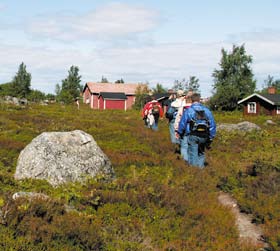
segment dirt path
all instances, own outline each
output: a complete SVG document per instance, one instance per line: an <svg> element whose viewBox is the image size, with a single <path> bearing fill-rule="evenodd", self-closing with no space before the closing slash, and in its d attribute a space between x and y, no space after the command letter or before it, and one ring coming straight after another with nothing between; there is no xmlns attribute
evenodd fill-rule
<svg viewBox="0 0 280 251"><path fill-rule="evenodd" d="M218 197L219 202L230 209L234 215L236 220L236 224L238 228L239 232L240 240L242 241L249 242L259 247L267 247L267 245L263 240L262 235L263 237L263 233L261 227L256 225L251 222L251 216L247 214L241 213L239 208L235 199L232 198L229 194L221 192Z"/></svg>

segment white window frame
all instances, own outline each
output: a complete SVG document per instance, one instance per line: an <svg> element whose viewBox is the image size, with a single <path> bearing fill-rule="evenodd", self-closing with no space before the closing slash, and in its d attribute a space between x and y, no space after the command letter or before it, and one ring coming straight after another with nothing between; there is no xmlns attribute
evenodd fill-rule
<svg viewBox="0 0 280 251"><path fill-rule="evenodd" d="M276 106L276 114L279 115L280 115L280 106Z"/></svg>
<svg viewBox="0 0 280 251"><path fill-rule="evenodd" d="M257 103L255 102L248 102L247 106L247 110L248 114L256 114L257 110Z"/></svg>

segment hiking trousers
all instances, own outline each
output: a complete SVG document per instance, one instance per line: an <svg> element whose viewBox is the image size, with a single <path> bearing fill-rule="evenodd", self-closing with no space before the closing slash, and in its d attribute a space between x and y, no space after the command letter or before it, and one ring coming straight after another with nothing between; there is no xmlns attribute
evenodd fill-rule
<svg viewBox="0 0 280 251"><path fill-rule="evenodd" d="M189 164L193 166L196 166L200 168L204 168L205 158L205 144L207 140L207 138L194 135L189 135L188 138L188 156Z"/></svg>
<svg viewBox="0 0 280 251"><path fill-rule="evenodd" d="M190 136L184 135L183 138L180 138L180 152L183 159L188 163L189 163L188 150L188 137Z"/></svg>
<svg viewBox="0 0 280 251"><path fill-rule="evenodd" d="M169 130L171 142L173 144L180 144L180 140L176 138L175 134L175 130L174 125L175 120L171 121L169 123Z"/></svg>

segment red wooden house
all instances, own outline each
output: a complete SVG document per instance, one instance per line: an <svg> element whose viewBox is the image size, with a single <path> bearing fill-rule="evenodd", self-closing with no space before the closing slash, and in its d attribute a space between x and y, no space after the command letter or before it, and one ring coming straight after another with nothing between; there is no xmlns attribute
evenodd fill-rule
<svg viewBox="0 0 280 251"><path fill-rule="evenodd" d="M129 84L123 83L125 84L109 83L99 83L87 82L83 90L83 102L90 105L91 109L98 109L102 110L109 109L119 109L126 110L131 108L135 101L136 91L139 84Z"/></svg>
<svg viewBox="0 0 280 251"><path fill-rule="evenodd" d="M242 104L243 106L243 114L246 115L269 115L273 116L276 115L280 116L280 94L276 94L276 89L272 87L268 89L268 93L264 94L261 94L255 93L239 101L238 100L238 104Z"/></svg>

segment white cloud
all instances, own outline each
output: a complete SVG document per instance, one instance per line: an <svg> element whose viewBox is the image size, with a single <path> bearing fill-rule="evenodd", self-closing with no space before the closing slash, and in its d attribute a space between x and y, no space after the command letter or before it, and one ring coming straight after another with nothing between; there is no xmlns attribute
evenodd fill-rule
<svg viewBox="0 0 280 251"><path fill-rule="evenodd" d="M136 7L132 5L117 3L107 5L81 16L76 16L67 14L47 15L41 16L31 20L27 26L27 32L33 36L37 36L52 39L56 39L67 40L78 39L80 40L93 38L100 39L115 38L136 36L137 34L150 31L156 27L158 23L159 14L155 11L141 7Z"/></svg>
<svg viewBox="0 0 280 251"><path fill-rule="evenodd" d="M27 65L27 69L32 75L32 88L38 89L47 92L53 92L56 83L61 83L61 80L67 76L68 69L72 65L78 66L84 82L89 81L99 81L102 75L106 76L110 81L114 81L122 77L127 82L143 82L148 81L152 84L161 83L166 87L171 87L175 79L188 78L191 74L208 83L214 66L217 62L219 57L220 45L210 44L202 44L182 43L180 44L159 44L156 46L144 46L137 48L113 48L102 51L97 50L82 52L78 49L51 49L42 47L26 46L9 46L4 44L0 44L1 47L6 49L0 51L0 64L5 65L4 74L0 75L0 81L5 82L10 80L14 75L20 63L23 62ZM208 92L209 87L202 92Z"/></svg>
<svg viewBox="0 0 280 251"><path fill-rule="evenodd" d="M11 81L15 75L21 62L24 62L27 67L27 71L31 73L32 77L31 85L33 89L37 89L46 92L53 92L56 84L61 82L61 80L65 78L71 65L76 65L78 66L83 65L82 62L88 62L89 58L78 50L70 49L52 49L45 47L40 47L31 45L25 46L1 44L0 42L0 47L5 49L0 51L0 64L2 68L0 75L0 83Z"/></svg>
<svg viewBox="0 0 280 251"><path fill-rule="evenodd" d="M27 65L27 69L32 75L32 88L38 89L47 92L53 92L56 83L60 83L67 75L68 70L71 65L75 65L79 67L83 82L90 81L100 81L102 74L112 81L122 78L127 82L142 82L149 81L152 85L159 83L166 87L171 87L175 79L188 78L191 74L200 79L200 88L204 96L209 96L211 92L213 83L212 74L213 70L218 67L221 56L220 52L222 48L231 48L231 44L205 44L181 43L179 44L160 44L153 46L144 46L137 48L112 48L104 51L98 50L80 52L79 48L75 49L53 49L41 47L27 46L23 47L17 46L9 46L2 43L0 46L5 49L0 51L0 63L3 67L0 76L0 81L5 82L11 80L17 70L19 64L23 62ZM251 52L252 46L257 59L253 65L255 75L260 76L271 74L272 70L279 69L279 63L272 63L269 53L267 59L264 55L265 49L271 46L271 44L254 44L248 44L247 51Z"/></svg>
<svg viewBox="0 0 280 251"><path fill-rule="evenodd" d="M262 79L269 74L273 76L279 76L280 62L280 31L265 30L232 35L226 42L200 43L183 42L179 43L163 43L156 41L150 44L146 41L140 45L137 40L149 35L153 35L153 30L157 28L159 18L159 13L140 7L123 4L110 4L81 16L66 15L44 16L29 20L28 31L32 38L48 38L44 41L34 40L17 41L18 30L14 36L13 45L0 43L0 63L1 67L0 78L0 83L10 81L14 75L20 63L24 62L27 66L27 70L32 73L32 87L46 92L53 92L56 84L66 77L70 66L75 65L79 67L83 83L87 81L99 81L102 75L112 81L122 78L127 82L143 82L148 81L153 84L160 83L167 87L171 87L175 79L187 78L192 75L200 79L200 88L204 96L210 96L213 82L212 74L214 69L219 67L222 47L230 52L233 43L238 45L245 44L246 52L253 57L253 71L257 79ZM125 47L123 40L130 39L134 42ZM58 43L52 39L64 39L63 43ZM112 41L104 46L104 40ZM74 46L69 42L78 40ZM103 43L96 43L99 39ZM6 38L4 33L1 37Z"/></svg>
<svg viewBox="0 0 280 251"><path fill-rule="evenodd" d="M149 46L137 48L113 48L110 50L106 50L99 55L100 58L109 59L106 63L109 69L114 69L117 71L124 71L121 69L124 69L131 74L138 72L142 72L145 74L170 78L175 79L187 77L190 75L200 75L209 72L209 66L214 66L219 57L220 46L213 44L202 44L183 43L179 44L158 44L154 46ZM119 63L121 58L121 64Z"/></svg>
<svg viewBox="0 0 280 251"><path fill-rule="evenodd" d="M152 29L156 26L158 14L154 11L140 7L136 7L118 3L114 3L106 6L99 9L95 12L87 15L79 22L79 28L86 33L111 35L116 36L128 34L148 31Z"/></svg>

